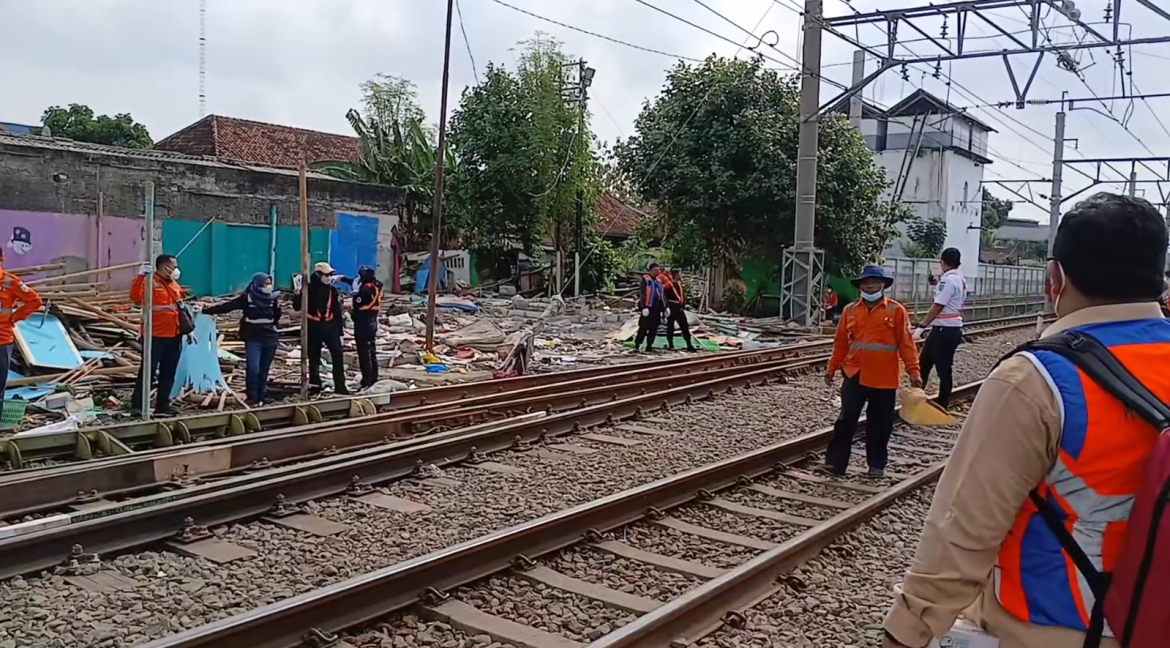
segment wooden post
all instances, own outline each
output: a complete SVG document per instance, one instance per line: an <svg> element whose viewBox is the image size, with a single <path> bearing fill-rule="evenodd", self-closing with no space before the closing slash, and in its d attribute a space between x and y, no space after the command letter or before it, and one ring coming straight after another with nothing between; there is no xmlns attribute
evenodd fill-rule
<svg viewBox="0 0 1170 648"><path fill-rule="evenodd" d="M441 87L441 104L439 118L435 181L435 191L432 215L433 224L430 260L430 274L428 278L428 300L426 330L426 350L433 352L436 311L437 288L439 272L446 272L441 260L440 248L446 147L446 134L450 57L454 0L448 0L446 22L445 51Z"/></svg>
<svg viewBox="0 0 1170 648"><path fill-rule="evenodd" d="M301 380L300 399L305 400L308 395L308 376L309 372L308 357L308 306L309 269L310 263L308 214L307 177L306 165L302 161L299 172L300 210L301 257L301 274L302 280L301 291L301 361L300 366Z"/></svg>

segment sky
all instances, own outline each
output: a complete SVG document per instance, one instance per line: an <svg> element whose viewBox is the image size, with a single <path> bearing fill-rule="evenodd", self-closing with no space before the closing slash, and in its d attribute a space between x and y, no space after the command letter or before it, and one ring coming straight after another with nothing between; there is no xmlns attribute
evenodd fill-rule
<svg viewBox="0 0 1170 648"><path fill-rule="evenodd" d="M421 101L432 122L439 112L446 2L439 0L207 0L207 112L351 135L344 114L360 103L360 83L379 73L404 77L417 84ZM630 135L643 104L659 92L667 73L680 57L751 56L742 45L758 41L702 6L706 4L746 30L762 35L769 67L793 67L800 54L799 0L549 0L459 0L462 22L456 17L452 47L450 109L488 62L513 67L517 43L542 32L561 41L570 56L585 58L597 71L590 99L592 129L607 142ZM198 120L199 0L0 0L0 121L37 124L46 106L84 103L100 114L130 112L158 140ZM1088 102L1068 115L1069 158L1170 155L1170 97L1144 101ZM979 106L1015 98L1001 57L945 63L937 80L925 66L908 69L909 82L892 70L865 89L865 98L889 106L921 86L958 106ZM1050 178L1055 106L1030 106L1025 110L972 107L971 114L997 128L990 141L994 162L984 179ZM1074 54L1085 81L1057 67L1053 55L1043 60L1029 99L1120 95L1112 54L1102 49ZM1126 52L1126 65L1141 93L1170 92L1170 45L1143 45ZM849 83L853 46L826 33L823 54L826 78ZM1132 0L1125 0L1122 13L1135 37L1159 36L1170 31L1170 24ZM910 0L825 0L825 16L927 4ZM673 55L667 56L635 49L529 16L499 2L592 32ZM1054 43L1075 38L1063 18L1050 14L1046 20ZM1024 14L1018 9L990 14L1011 31L1025 28ZM1085 21L1100 22L1107 0L1080 0ZM880 44L885 35L872 28L849 32L868 44ZM1014 215L1047 221L1046 213L1020 202ZM1067 195L1089 182L1075 171L1066 171ZM721 39L646 6L650 3L719 35ZM1010 42L1001 36L968 46L996 50ZM1027 79L1031 58L1014 57L1019 80ZM1046 205L1047 187L1035 184L1029 196ZM972 23L970 34L994 35L991 26ZM1138 189L1156 202L1162 202L1154 185ZM821 85L823 101L838 91L826 83ZM927 20L931 36L938 36L942 23ZM1021 201L1000 187L990 187L995 194ZM912 45L920 54L931 50L927 42ZM1095 167L1079 167L1093 177Z"/></svg>

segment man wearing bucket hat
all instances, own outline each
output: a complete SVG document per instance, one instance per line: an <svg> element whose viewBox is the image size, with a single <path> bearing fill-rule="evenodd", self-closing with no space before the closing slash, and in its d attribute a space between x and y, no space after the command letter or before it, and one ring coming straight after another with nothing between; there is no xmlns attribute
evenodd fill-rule
<svg viewBox="0 0 1170 648"><path fill-rule="evenodd" d="M910 330L909 317L904 307L883 294L894 282L880 266L867 266L852 283L860 289L860 299L844 307L837 329L833 351L825 378L826 384L832 385L837 371L842 371L845 379L841 389L842 408L834 426L834 435L826 453L824 470L836 475L844 475L849 462L853 438L863 407L867 412L866 455L870 476L882 476L888 460L888 444L893 428L897 390L900 384L899 357L913 386L922 386L916 347Z"/></svg>

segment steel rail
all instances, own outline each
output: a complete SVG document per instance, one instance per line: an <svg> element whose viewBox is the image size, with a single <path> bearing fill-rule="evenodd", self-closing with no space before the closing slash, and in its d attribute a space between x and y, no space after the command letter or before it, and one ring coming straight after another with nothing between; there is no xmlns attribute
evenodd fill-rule
<svg viewBox="0 0 1170 648"><path fill-rule="evenodd" d="M6 457L11 465L21 466L29 460L68 456L90 459L98 448L108 455L123 456L137 453L133 448L144 446L160 449L189 444L201 437L223 438L355 417L354 410L364 410L362 403L394 410L443 403L455 403L472 398L505 394L511 391L540 388L552 389L561 382L620 375L635 370L645 372L658 369L660 375L682 366L700 367L709 364L726 366L726 362L777 358L831 347L831 339L790 344L767 349L733 352L694 358L671 358L517 377L490 381L480 381L383 394L332 399L257 408L248 411L199 414L181 418L131 422L114 425L87 427L78 430L31 435L19 435L0 441L0 457ZM15 471L0 472L0 480Z"/></svg>
<svg viewBox="0 0 1170 648"><path fill-rule="evenodd" d="M180 487L200 478L211 478L311 458L322 453L358 449L410 436L415 426L447 427L477 422L503 414L541 410L550 412L602 403L629 394L670 388L741 370L739 362L760 368L767 366L788 370L801 369L827 360L827 355L807 356L800 360L765 360L759 354L708 358L664 367L634 368L629 371L503 392L503 396L487 395L344 421L202 442L176 449L131 455L37 471L27 471L0 479L0 516L10 517L79 505L91 508L102 503L99 498L127 497L163 487ZM1017 324L973 331L976 336L1021 326Z"/></svg>
<svg viewBox="0 0 1170 648"><path fill-rule="evenodd" d="M518 421L487 424L456 430L412 442L311 461L164 494L150 496L108 507L69 514L62 514L0 528L0 579L60 565L80 544L87 552L108 553L175 537L190 521L208 526L264 515L280 503L293 504L346 492L357 484L370 485L415 474L419 467L430 464L441 466L478 458L488 453L525 445L535 441L625 419L739 387L766 382L790 367L780 364L769 368L731 372L719 378L634 396L551 415L524 417ZM824 362L815 358L807 363Z"/></svg>
<svg viewBox="0 0 1170 648"><path fill-rule="evenodd" d="M424 406L336 423L283 430L199 443L162 453L123 455L103 462L68 465L57 469L27 472L19 477L0 480L0 517L14 517L79 504L90 506L100 498L122 497L165 486L181 486L197 479L215 478L246 470L254 470L321 455L409 438L413 429L421 424L436 428L461 426L511 414L538 411L553 412L607 402L623 396L680 386L743 371L743 366L729 360L698 371L680 366L687 374L656 376L660 369L558 383L554 394L541 387L505 392L508 401L494 395L475 397L459 402ZM801 360L780 359L749 364L755 368L801 369L822 360L822 356Z"/></svg>
<svg viewBox="0 0 1170 648"><path fill-rule="evenodd" d="M651 511L665 510L697 499L703 491L714 492L767 473L823 447L834 433L829 427L640 486L338 583L251 611L150 642L140 648L298 648L305 645L308 636L327 637L403 609L442 592L506 570L520 556L533 558L580 543L588 530L607 531L642 519ZM774 549L660 607L599 641L594 645L642 645L659 647L669 645L680 633L675 629L689 629L692 623L709 625L714 611L731 603L759 599L768 588L761 582L813 555L816 550L858 525L902 495L937 478L942 466L934 466L900 485L826 521ZM983 381L958 387L953 394L958 398L972 397ZM736 595L735 588L750 582L755 589ZM670 626L692 614L696 621L674 627Z"/></svg>

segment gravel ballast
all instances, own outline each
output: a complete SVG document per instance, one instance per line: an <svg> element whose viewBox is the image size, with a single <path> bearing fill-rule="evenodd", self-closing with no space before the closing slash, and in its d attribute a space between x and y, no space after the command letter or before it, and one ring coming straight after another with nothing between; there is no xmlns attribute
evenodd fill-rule
<svg viewBox="0 0 1170 648"><path fill-rule="evenodd" d="M0 585L0 648L59 648L128 646L230 616L556 511L829 425L838 413L838 396L815 374L790 379L788 384L753 388L653 414L671 423L654 426L675 434L669 437L645 436L601 427L589 431L637 439L642 444L626 448L567 437L557 440L597 449L593 454L568 454L554 461L532 453L504 452L490 459L524 469L520 474L500 474L473 467L452 467L440 473L461 483L444 489L406 481L387 485L387 492L432 507L428 512L401 514L340 496L310 504L311 513L349 526L349 530L326 539L261 521L213 529L216 536L258 552L255 557L222 566L168 552L149 551L107 559L103 565L140 583L131 590L95 593L82 590L59 576L13 579ZM956 363L957 384L981 378L1001 355L1033 335L1028 330L978 340L960 347ZM743 517L704 506L686 521L779 543L802 529ZM636 542L659 543L658 551L666 554L670 540L681 558L700 550L691 539L662 538L639 528ZM808 486L805 493L852 502L857 498L845 490ZM731 548L718 566L731 566L751 553ZM658 598L673 596L683 580L662 583ZM445 642L475 638L449 637Z"/></svg>

